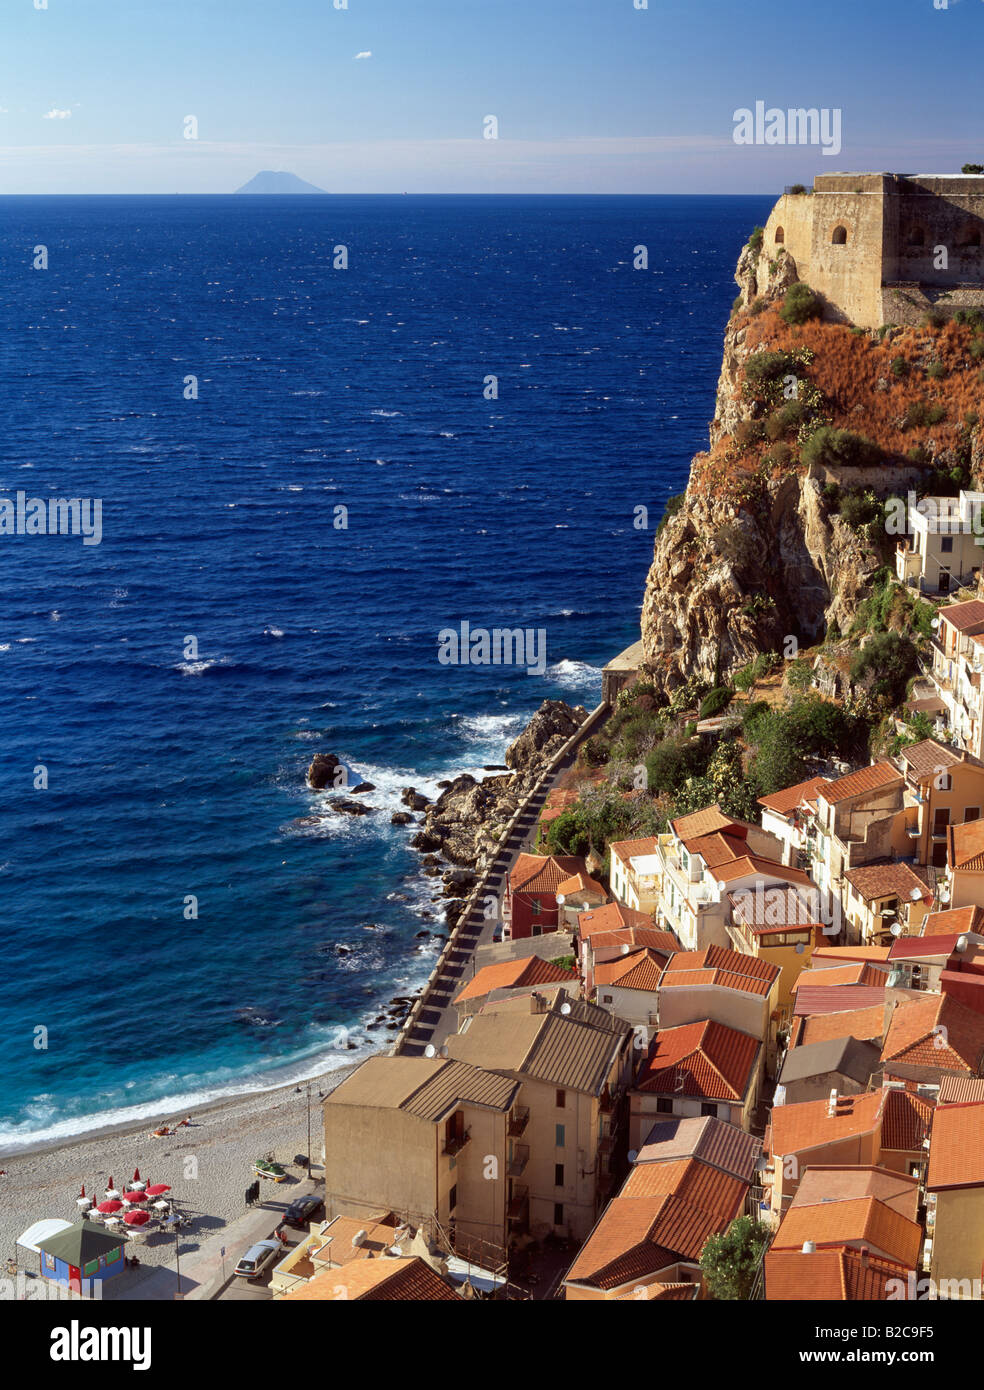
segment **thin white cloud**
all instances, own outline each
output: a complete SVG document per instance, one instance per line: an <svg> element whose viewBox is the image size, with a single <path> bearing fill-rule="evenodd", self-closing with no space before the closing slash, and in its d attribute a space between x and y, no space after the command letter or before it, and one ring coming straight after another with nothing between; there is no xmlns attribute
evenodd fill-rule
<svg viewBox="0 0 984 1390"><path fill-rule="evenodd" d="M355 55L355 61L369 59L373 56L371 51L365 50L367 51L361 51Z"/></svg>
<svg viewBox="0 0 984 1390"><path fill-rule="evenodd" d="M63 109L53 108L48 112L44 114L43 119L50 120L61 120L71 118L72 113L70 109Z"/></svg>

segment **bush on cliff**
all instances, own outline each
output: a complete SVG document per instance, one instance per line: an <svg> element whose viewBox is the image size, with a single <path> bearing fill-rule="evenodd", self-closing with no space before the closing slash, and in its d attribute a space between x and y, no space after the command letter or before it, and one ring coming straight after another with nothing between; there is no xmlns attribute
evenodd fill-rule
<svg viewBox="0 0 984 1390"><path fill-rule="evenodd" d="M722 713L732 701L733 691L727 687L720 686L712 690L701 703L699 710L700 720L713 718Z"/></svg>
<svg viewBox="0 0 984 1390"><path fill-rule="evenodd" d="M850 670L852 680L865 685L872 695L898 705L904 697L908 680L917 670L917 655L915 646L909 638L895 631L890 631L875 634L853 659Z"/></svg>
<svg viewBox="0 0 984 1390"><path fill-rule="evenodd" d="M669 496L666 501L663 514L656 531L656 536L658 536L669 520L679 512L683 506L686 499L685 493Z"/></svg>
<svg viewBox="0 0 984 1390"><path fill-rule="evenodd" d="M799 363L795 354L788 351L760 351L749 356L744 363L746 381L756 386L762 386L773 382L789 374L795 375Z"/></svg>
<svg viewBox="0 0 984 1390"><path fill-rule="evenodd" d="M870 440L853 432L823 425L805 440L802 450L802 460L805 465L852 467L872 466L882 460L882 450Z"/></svg>
<svg viewBox="0 0 984 1390"><path fill-rule="evenodd" d="M579 805L565 810L550 823L546 835L546 847L548 853L583 857L588 853L591 846L591 836L587 815Z"/></svg>
<svg viewBox="0 0 984 1390"><path fill-rule="evenodd" d="M650 793L677 793L689 778L702 776L706 770L710 752L701 740L676 736L665 739L650 754L646 760L647 782Z"/></svg>
<svg viewBox="0 0 984 1390"><path fill-rule="evenodd" d="M822 301L804 282L795 282L787 291L780 309L780 315L788 325L801 325L812 319L819 318L822 313Z"/></svg>

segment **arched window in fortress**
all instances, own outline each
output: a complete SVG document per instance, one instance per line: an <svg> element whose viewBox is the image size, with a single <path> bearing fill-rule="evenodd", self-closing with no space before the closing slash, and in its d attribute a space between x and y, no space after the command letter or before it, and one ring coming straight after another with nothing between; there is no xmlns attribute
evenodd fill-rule
<svg viewBox="0 0 984 1390"><path fill-rule="evenodd" d="M785 236L783 227L780 226L776 228L774 241L776 245L784 244Z"/></svg>
<svg viewBox="0 0 984 1390"><path fill-rule="evenodd" d="M961 231L958 244L961 249L980 249L982 245L982 235L980 225L971 223L965 225Z"/></svg>
<svg viewBox="0 0 984 1390"><path fill-rule="evenodd" d="M916 225L911 225L908 231L907 244L911 247L921 247L925 245L926 238L924 229L920 226Z"/></svg>
<svg viewBox="0 0 984 1390"><path fill-rule="evenodd" d="M831 238L832 245L845 245L848 239L847 230L843 225L839 225L834 228Z"/></svg>

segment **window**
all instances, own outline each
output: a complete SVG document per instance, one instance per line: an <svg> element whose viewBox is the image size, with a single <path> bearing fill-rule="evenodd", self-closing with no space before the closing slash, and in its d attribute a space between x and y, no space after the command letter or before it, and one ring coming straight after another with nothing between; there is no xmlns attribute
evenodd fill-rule
<svg viewBox="0 0 984 1390"><path fill-rule="evenodd" d="M965 809L964 821L967 822L976 820L980 818L980 807L970 807Z"/></svg>
<svg viewBox="0 0 984 1390"><path fill-rule="evenodd" d="M556 1203L554 1206L554 1211L553 1224L556 1226L562 1226L564 1221L564 1208L562 1203Z"/></svg>
<svg viewBox="0 0 984 1390"><path fill-rule="evenodd" d="M945 836L949 822L950 812L949 808L939 808L935 811L933 829L933 836Z"/></svg>
<svg viewBox="0 0 984 1390"><path fill-rule="evenodd" d="M780 245L784 244L784 229L781 227L777 227L775 233L775 244Z"/></svg>
<svg viewBox="0 0 984 1390"><path fill-rule="evenodd" d="M839 225L833 229L831 240L832 244L837 245L843 245L847 243L847 230L843 225Z"/></svg>
<svg viewBox="0 0 984 1390"><path fill-rule="evenodd" d="M913 226L909 228L908 237L908 245L914 247L920 247L925 245L925 233L922 227L917 226Z"/></svg>
<svg viewBox="0 0 984 1390"><path fill-rule="evenodd" d="M673 1113L673 1103L671 1099L663 1097L657 1098L656 1109L657 1113Z"/></svg>
<svg viewBox="0 0 984 1390"><path fill-rule="evenodd" d="M449 1211L452 1212L456 1209L457 1195L457 1186L456 1184L450 1189L449 1198Z"/></svg>
<svg viewBox="0 0 984 1390"><path fill-rule="evenodd" d="M557 1108L566 1108L566 1091L563 1089L556 1089L556 1104Z"/></svg>
<svg viewBox="0 0 984 1390"><path fill-rule="evenodd" d="M555 1173L554 1186L563 1188L564 1184L564 1164L555 1164Z"/></svg>
<svg viewBox="0 0 984 1390"><path fill-rule="evenodd" d="M716 1103L708 1102L702 1102L700 1110L701 1116L717 1117L717 1107Z"/></svg>
<svg viewBox="0 0 984 1390"><path fill-rule="evenodd" d="M565 1125L561 1124L557 1124L555 1127L555 1147L565 1147Z"/></svg>
<svg viewBox="0 0 984 1390"><path fill-rule="evenodd" d="M535 898L531 900L531 912L533 916L539 916L541 913L541 901Z"/></svg>
<svg viewBox="0 0 984 1390"><path fill-rule="evenodd" d="M941 553L948 554L952 553L953 549L953 536L944 536L939 539L941 539Z"/></svg>

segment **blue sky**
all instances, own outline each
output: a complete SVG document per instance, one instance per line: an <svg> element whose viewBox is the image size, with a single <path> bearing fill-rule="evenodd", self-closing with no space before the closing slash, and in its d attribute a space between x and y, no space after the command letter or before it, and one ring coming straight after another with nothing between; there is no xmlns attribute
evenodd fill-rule
<svg viewBox="0 0 984 1390"><path fill-rule="evenodd" d="M971 158L984 163L984 99L977 69L984 42L983 0L950 0L944 10L929 0L809 0L773 8L728 0L631 0L349 0L343 11L331 0L46 0L3 0L0 53L0 192L229 192L262 168L286 169L336 192L766 192L824 171L860 169L947 173ZM733 112L761 100L768 106L837 108L842 112L842 151L828 158L817 147L735 146ZM483 139L483 120L491 114L499 121L499 139ZM198 140L184 139L185 116L197 117Z"/></svg>

